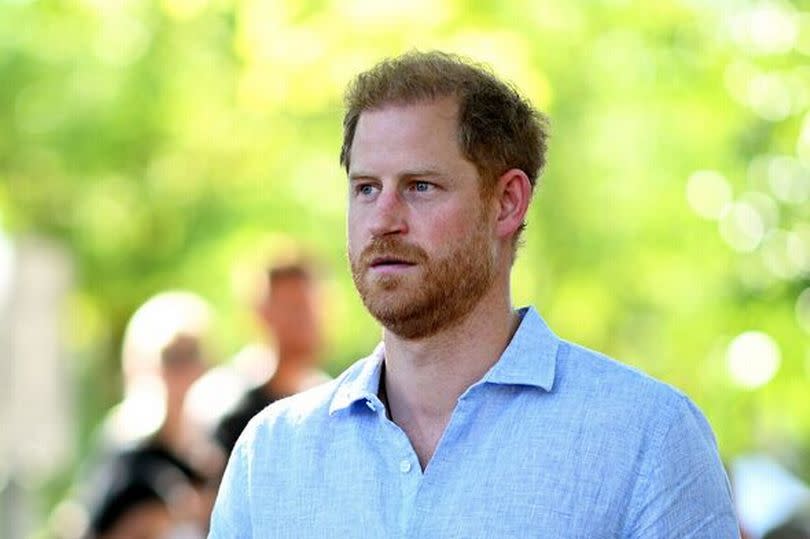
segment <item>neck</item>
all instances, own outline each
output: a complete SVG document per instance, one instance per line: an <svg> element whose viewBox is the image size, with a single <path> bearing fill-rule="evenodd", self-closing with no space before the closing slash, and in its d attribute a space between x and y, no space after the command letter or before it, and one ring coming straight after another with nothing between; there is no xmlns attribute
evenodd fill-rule
<svg viewBox="0 0 810 539"><path fill-rule="evenodd" d="M308 358L293 354L283 349L279 349L277 367L271 378L265 383L265 389L276 397L281 397L291 395L300 391L305 388L306 382L312 375L311 370L304 366L312 364Z"/></svg>
<svg viewBox="0 0 810 539"><path fill-rule="evenodd" d="M181 411L179 407L170 405L167 410L167 414L163 424L158 432L157 437L170 449L176 454L180 454L184 445L183 432L183 419Z"/></svg>
<svg viewBox="0 0 810 539"><path fill-rule="evenodd" d="M412 340L403 339L386 330L384 334L385 350L385 390L391 418L408 432L424 467L429 459L462 393L481 378L496 363L518 326L520 319L511 306L508 280L500 286L494 286L465 318L450 328L424 339ZM418 448L415 438L427 437L423 452Z"/></svg>

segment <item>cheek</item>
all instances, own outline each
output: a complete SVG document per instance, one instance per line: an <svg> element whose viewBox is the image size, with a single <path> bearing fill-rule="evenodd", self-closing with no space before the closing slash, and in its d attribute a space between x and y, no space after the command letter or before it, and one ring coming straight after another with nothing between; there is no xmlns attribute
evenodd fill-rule
<svg viewBox="0 0 810 539"><path fill-rule="evenodd" d="M351 231L348 232L347 245L346 247L348 256L350 260L356 258L360 253L360 249L361 249L357 240L352 234Z"/></svg>
<svg viewBox="0 0 810 539"><path fill-rule="evenodd" d="M442 243L449 242L455 243L456 240L468 238L472 232L479 230L480 227L485 226L478 213L471 211L467 208L454 208L444 211L436 212L430 216L419 220L417 225L421 230L422 236L429 235L432 240Z"/></svg>
<svg viewBox="0 0 810 539"><path fill-rule="evenodd" d="M357 214L349 212L350 213L347 219L347 248L350 255L355 253L359 254L359 250L362 249L363 243L363 229L361 220Z"/></svg>

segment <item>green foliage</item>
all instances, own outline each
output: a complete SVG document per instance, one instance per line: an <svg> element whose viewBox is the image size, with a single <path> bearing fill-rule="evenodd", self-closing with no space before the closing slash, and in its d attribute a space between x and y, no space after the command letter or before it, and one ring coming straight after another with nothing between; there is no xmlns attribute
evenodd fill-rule
<svg viewBox="0 0 810 539"><path fill-rule="evenodd" d="M548 168L531 211L529 231L515 270L515 300L536 303L559 334L618 357L684 390L702 407L713 426L725 457L756 448L809 447L810 306L798 302L810 274L810 32L809 15L784 1L758 4L664 0L655 2L587 1L492 2L225 0L0 0L0 224L13 234L36 233L60 238L74 254L80 278L68 321L80 387L82 448L90 428L116 397L115 384L99 392L97 380L117 380L118 349L125 320L146 297L165 288L195 289L217 304L223 355L250 337L243 306L235 298L233 282L239 264L251 259L272 234L287 234L317 249L329 264L330 371L335 372L370 349L380 333L355 296L344 259L344 176L338 165L342 89L352 75L382 57L414 48L451 50L482 60L520 88L552 118L553 135ZM728 370L728 343L746 330L767 333L780 350L781 366L772 380L754 390L736 385ZM694 172L712 170L726 194L724 213L707 220L691 208L712 198ZM746 204L736 225L729 213L733 201ZM760 193L750 205L744 193Z"/></svg>

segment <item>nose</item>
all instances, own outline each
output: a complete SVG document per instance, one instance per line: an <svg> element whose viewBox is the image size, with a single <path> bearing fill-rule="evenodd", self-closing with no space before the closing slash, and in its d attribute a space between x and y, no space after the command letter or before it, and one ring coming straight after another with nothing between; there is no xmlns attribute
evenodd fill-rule
<svg viewBox="0 0 810 539"><path fill-rule="evenodd" d="M408 230L407 219L407 208L400 193L393 189L383 189L376 198L373 209L373 213L370 225L370 231L373 237L380 237L395 234L406 234Z"/></svg>

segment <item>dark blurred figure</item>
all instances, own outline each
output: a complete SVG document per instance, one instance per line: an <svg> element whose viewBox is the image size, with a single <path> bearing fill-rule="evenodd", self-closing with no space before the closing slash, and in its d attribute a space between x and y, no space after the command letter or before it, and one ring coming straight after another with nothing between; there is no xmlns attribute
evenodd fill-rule
<svg viewBox="0 0 810 539"><path fill-rule="evenodd" d="M90 512L90 521L85 537L104 539L138 539L199 538L203 536L203 505L199 491L205 488L206 482L205 478L176 456L158 444L145 443L136 447L124 450L104 463L102 470L96 481L99 496Z"/></svg>
<svg viewBox="0 0 810 539"><path fill-rule="evenodd" d="M215 491L211 480L216 472L194 466L197 440L203 437L192 431L193 426L185 419L183 403L188 389L206 370L208 342L212 311L202 298L190 292L165 292L153 297L138 309L130 320L125 333L122 355L124 382L124 399L108 415L101 428L101 456L96 459L79 496L86 513L84 529L80 536L89 539L133 539L198 538L204 536ZM65 538L76 536L62 529Z"/></svg>
<svg viewBox="0 0 810 539"><path fill-rule="evenodd" d="M270 366L264 379L258 381L258 385L248 389L233 407L225 413L214 429L214 437L226 454L230 453L237 439L251 418L271 403L328 380L318 368L323 337L322 332L321 309L317 278L313 264L304 256L296 253L285 257L269 265L255 298L253 307L266 342L249 345L237 355L245 362Z"/></svg>
<svg viewBox="0 0 810 539"><path fill-rule="evenodd" d="M766 533L762 539L810 539L810 506L805 505L793 514L793 516L783 523Z"/></svg>
<svg viewBox="0 0 810 539"><path fill-rule="evenodd" d="M762 539L810 539L810 531L804 526L798 523L789 522L781 525L775 529L767 533Z"/></svg>

